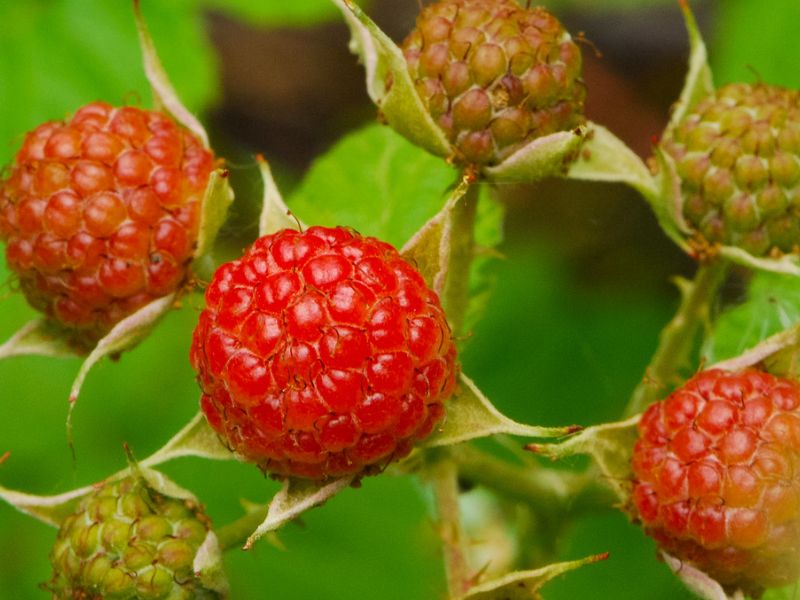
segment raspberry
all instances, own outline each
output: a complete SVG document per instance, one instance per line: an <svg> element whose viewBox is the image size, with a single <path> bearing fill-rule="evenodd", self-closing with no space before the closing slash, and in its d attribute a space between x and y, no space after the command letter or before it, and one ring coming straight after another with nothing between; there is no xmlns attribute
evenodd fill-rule
<svg viewBox="0 0 800 600"><path fill-rule="evenodd" d="M663 147L675 161L681 184L684 217L698 238L707 242L740 247L757 256L800 251L800 223L797 212L800 199L800 93L763 84L732 84L722 88L696 105L671 132L664 141Z"/></svg>
<svg viewBox="0 0 800 600"><path fill-rule="evenodd" d="M344 228L312 227L305 231L284 230L258 239L242 258L219 267L206 293L206 306L195 329L190 358L202 389L201 406L210 424L232 449L270 474L320 480L341 476L370 474L409 453L414 442L427 437L444 415L443 401L454 391L457 372L456 352L451 333L437 295L427 287L421 275L390 245Z"/></svg>
<svg viewBox="0 0 800 600"><path fill-rule="evenodd" d="M0 238L7 243L6 257L30 305L71 331L76 347L88 349L120 320L155 299L179 289L186 280L198 233L201 204L214 161L200 141L164 114L127 106L116 108L97 101L82 107L68 122L47 122L28 134L6 179L0 183Z"/></svg>
<svg viewBox="0 0 800 600"><path fill-rule="evenodd" d="M582 59L580 50L556 18L543 8L522 8L512 0L442 0L423 9L417 20L417 26L402 44L410 75L428 111L456 149L455 160L466 163L497 164L531 140L559 131L572 129L584 122L583 109L585 89L581 80Z"/></svg>
<svg viewBox="0 0 800 600"><path fill-rule="evenodd" d="M632 461L635 478L633 497L636 511L646 530L665 551L700 568L726 586L756 593L762 588L788 584L800 577L800 384L752 369L739 372L711 370L699 373L665 400L654 404L642 415Z"/></svg>
<svg viewBox="0 0 800 600"><path fill-rule="evenodd" d="M63 521L50 557L54 571L52 578L45 586L56 599L80 599L89 600L111 598L161 599L218 598L218 594L204 587L193 571L193 562L210 529L210 522L199 507L190 502L167 497L147 487L143 480L130 477L103 486L82 501L75 512Z"/></svg>

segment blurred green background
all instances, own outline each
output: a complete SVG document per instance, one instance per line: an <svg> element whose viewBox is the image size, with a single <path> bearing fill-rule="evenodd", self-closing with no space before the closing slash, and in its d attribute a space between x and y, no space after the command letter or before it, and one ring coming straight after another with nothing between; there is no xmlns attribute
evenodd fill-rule
<svg viewBox="0 0 800 600"><path fill-rule="evenodd" d="M615 419L639 379L678 295L667 281L674 273L690 273L693 266L665 241L644 203L622 187L547 181L537 186L506 186L493 190L508 210L502 261L492 267L496 290L463 352L464 368L503 411L516 419L537 424L595 423ZM289 197L308 168L340 136L374 120L359 66L347 50L347 34L328 0L169 0L143 0L144 11L165 66L185 102L205 119L219 153L227 156L239 197L222 238L232 256L253 239L259 189L251 153L265 153ZM41 494L57 493L100 479L124 466L123 441L141 458L154 451L196 412L198 393L187 358L191 331L202 299L190 296L144 343L115 363L104 361L89 376L74 416L77 465L74 469L64 434L68 391L79 361L24 357L0 361L0 450L12 453L0 471L3 486ZM444 598L444 581L436 533L423 489L413 478L368 478L360 490L349 490L280 533L285 551L263 543L248 553L232 551L225 556L234 598L331 599L369 598L426 600ZM149 103L129 3L122 0L26 0L0 3L0 164L9 162L26 132L43 120L63 118L80 105L93 100ZM548 4L572 31L584 31L602 56L585 45L589 117L610 127L643 156L663 126L682 81L688 47L676 1L627 1L554 0ZM612 559L569 575L545 588L546 598L676 599L690 597L655 558L655 547L619 513L583 517L558 538L554 552L564 560L609 550ZM743 79L800 87L800 44L790 45L800 12L797 0L694 2L709 42L717 83ZM0 599L46 598L36 585L50 577L46 556L55 531L3 505L0 509ZM200 496L217 525L241 515L240 498L264 503L278 486L247 465L180 459L164 470ZM0 340L4 340L33 316L2 265L0 273ZM372 0L369 12L398 40L412 26L417 0ZM303 197L304 211L324 202L324 184L336 185L318 165L313 193Z"/></svg>

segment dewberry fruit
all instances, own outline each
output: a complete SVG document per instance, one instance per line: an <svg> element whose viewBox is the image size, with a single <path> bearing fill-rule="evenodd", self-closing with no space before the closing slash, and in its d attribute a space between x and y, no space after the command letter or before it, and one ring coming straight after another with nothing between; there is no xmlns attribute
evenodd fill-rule
<svg viewBox="0 0 800 600"><path fill-rule="evenodd" d="M663 401L651 405L641 418L632 464L635 477L633 492L635 511L647 531L665 551L700 568L727 587L757 593L760 589L788 584L800 577L800 384L755 370L736 372L710 370L697 375Z"/></svg>
<svg viewBox="0 0 800 600"><path fill-rule="evenodd" d="M206 306L195 329L190 357L202 390L201 406L209 422L229 447L270 474L321 480L341 476L370 474L409 453L415 441L426 438L445 415L444 401L454 390L457 372L455 345L437 295L427 287L420 273L390 245L344 228L312 227L305 231L284 230L258 239L241 259L220 266L206 292Z"/></svg>
<svg viewBox="0 0 800 600"><path fill-rule="evenodd" d="M756 256L800 251L800 92L762 84L730 84L695 105L663 142L663 147L675 161L681 185L684 218L701 242L741 247Z"/></svg>
<svg viewBox="0 0 800 600"><path fill-rule="evenodd" d="M63 521L50 557L53 568L52 578L44 586L57 599L99 600L104 599L214 599L220 597L217 593L204 587L194 573L193 562L210 529L210 522L199 507L190 502L167 497L149 488L143 480L130 477L119 481L106 484L82 501L75 512Z"/></svg>
<svg viewBox="0 0 800 600"><path fill-rule="evenodd" d="M97 101L81 108L67 122L48 122L29 132L4 181L0 182L0 239L6 243L6 259L29 303L53 321L71 330L76 346L88 349L120 320L155 299L179 289L186 280L197 237L202 199L215 159L199 140L164 114L128 106L117 108Z"/></svg>
<svg viewBox="0 0 800 600"><path fill-rule="evenodd" d="M401 45L410 75L426 108L455 148L454 160L464 163L495 165L533 139L559 131L572 129L584 122L583 110L585 88L581 80L582 58L580 50L557 19L543 8L522 8L513 0L442 0L425 8L417 18L416 28Z"/></svg>

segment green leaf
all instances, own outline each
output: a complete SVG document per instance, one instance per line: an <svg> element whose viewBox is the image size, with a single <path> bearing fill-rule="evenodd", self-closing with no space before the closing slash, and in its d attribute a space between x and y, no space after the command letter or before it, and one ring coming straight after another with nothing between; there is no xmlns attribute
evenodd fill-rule
<svg viewBox="0 0 800 600"><path fill-rule="evenodd" d="M269 1L255 2L251 0L201 0L201 5L209 9L220 11L262 26L277 27L295 26L294 27L308 26L332 19L337 13L330 0L294 0L281 2Z"/></svg>
<svg viewBox="0 0 800 600"><path fill-rule="evenodd" d="M462 373L460 377L460 385L456 392L446 403L447 415L444 422L437 431L423 442L424 447L437 447L451 445L470 440L502 433L537 438L549 438L565 436L576 430L574 426L555 428L532 426L516 422L499 412L468 377Z"/></svg>
<svg viewBox="0 0 800 600"><path fill-rule="evenodd" d="M481 173L490 181L495 182L534 182L550 176L561 175L565 173L576 156L584 139L586 132L584 128L580 128L574 131L565 131L559 132L535 139L515 152L498 165L484 168Z"/></svg>
<svg viewBox="0 0 800 600"><path fill-rule="evenodd" d="M538 600L542 597L538 592L545 584L559 576L584 566L608 559L608 553L591 556L580 560L552 564L536 570L514 572L498 579L473 587L463 600Z"/></svg>
<svg viewBox="0 0 800 600"><path fill-rule="evenodd" d="M351 485L353 478L347 477L321 484L316 482L300 479L289 478L284 482L283 486L270 503L267 515L265 519L247 540L244 549L249 550L255 542L269 532L276 530L305 512L322 504Z"/></svg>
<svg viewBox="0 0 800 600"><path fill-rule="evenodd" d="M150 89L143 70L131 3L123 0L111 2L104 0L50 0L46 2L0 2L0 21L4 30L0 40L0 104L3 108L3 118L0 123L0 164L7 163L22 140L22 134L47 120L64 118L85 103L100 99L117 105L126 101L148 103ZM193 0L172 0L168 2L147 2L143 8L149 25L174 84L186 105L193 111L203 110L215 99L218 87L213 50L205 34L204 21Z"/></svg>
<svg viewBox="0 0 800 600"><path fill-rule="evenodd" d="M757 271L749 281L746 300L740 304L727 309L718 316L713 327L713 333L705 342L703 355L709 363L736 357L763 340L796 324L800 319L800 278Z"/></svg>
<svg viewBox="0 0 800 600"><path fill-rule="evenodd" d="M725 83L757 80L794 89L800 88L800 71L796 68L800 60L800 46L795 43L785 43L796 36L796 25L800 20L800 4L794 0L772 0L768 2L720 2L715 12L714 29L715 34L712 49L712 61L716 78Z"/></svg>
<svg viewBox="0 0 800 600"><path fill-rule="evenodd" d="M800 323L786 330L772 336L741 354L733 358L716 363L710 367L734 371L756 366L777 374L798 378L797 366L798 354L800 350Z"/></svg>
<svg viewBox="0 0 800 600"><path fill-rule="evenodd" d="M526 447L536 453L556 460L581 454L591 455L624 505L628 504L632 479L631 460L633 447L638 437L637 425L641 415L637 415L625 421L592 426L562 441L540 444L532 444Z"/></svg>
<svg viewBox="0 0 800 600"><path fill-rule="evenodd" d="M68 345L63 331L43 317L29 322L4 343L0 347L0 360L14 356L31 355L47 356L59 358L64 357L72 357L81 354Z"/></svg>
<svg viewBox="0 0 800 600"><path fill-rule="evenodd" d="M659 193L656 183L648 168L639 157L608 129L600 125L591 122L587 123L588 131L578 156L568 169L567 177L581 180L624 183L640 192L648 201L653 202Z"/></svg>
<svg viewBox="0 0 800 600"><path fill-rule="evenodd" d="M689 65L685 83L678 101L674 105L667 131L669 131L678 124L698 101L714 92L714 87L711 70L708 64L708 58L705 44L687 0L680 0L680 4L689 37L690 47Z"/></svg>
<svg viewBox="0 0 800 600"><path fill-rule="evenodd" d="M259 220L259 235L262 236L275 233L280 230L288 228L295 229L305 226L298 220L293 219L291 213L285 203L278 187L273 177L271 169L267 161L262 157L256 156L262 178L263 186L263 193L262 208Z"/></svg>
<svg viewBox="0 0 800 600"><path fill-rule="evenodd" d="M389 129L378 125L369 125L345 137L313 164L305 179L288 200L288 206L308 223L330 226L347 225L366 235L374 236L399 247L441 209L445 199L445 190L454 180L454 172L442 161L421 151L409 142Z"/></svg>
<svg viewBox="0 0 800 600"><path fill-rule="evenodd" d="M350 47L353 52L359 56L366 70L368 95L379 108L383 117L394 129L417 145L440 157L450 157L453 153L453 149L446 137L431 117L417 93L401 50L352 0L331 0L339 7L351 32L352 37ZM391 85L387 85L387 78L390 74Z"/></svg>

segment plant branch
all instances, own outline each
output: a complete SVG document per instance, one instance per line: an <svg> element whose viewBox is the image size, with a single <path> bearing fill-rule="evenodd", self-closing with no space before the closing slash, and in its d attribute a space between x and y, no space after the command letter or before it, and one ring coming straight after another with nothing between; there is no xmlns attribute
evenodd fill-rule
<svg viewBox="0 0 800 600"><path fill-rule="evenodd" d="M548 468L537 465L527 466L512 464L465 443L450 449L450 453L458 468L459 477L469 482L489 488L512 500L528 504L538 512L550 517L574 515L610 507L617 503L617 498L611 489L592 471L580 474L569 471Z"/></svg>
<svg viewBox="0 0 800 600"><path fill-rule="evenodd" d="M624 412L624 417L629 417L642 411L660 396L667 387L677 379L678 371L688 363L697 333L701 325L709 319L710 305L725 277L729 264L725 259L717 258L700 264L692 282L679 280L682 297L677 313L661 332L658 346L646 370L645 376L634 391Z"/></svg>
<svg viewBox="0 0 800 600"><path fill-rule="evenodd" d="M461 598L468 590L470 585L469 568L464 550L464 537L460 520L459 501L458 472L455 462L450 459L449 454L443 451L426 466L425 475L433 490L438 513L438 529L442 539L449 598Z"/></svg>

